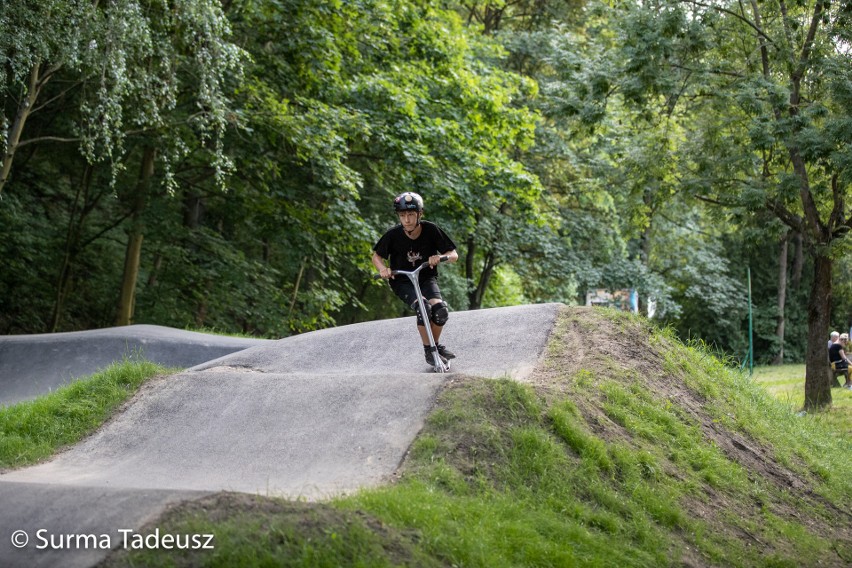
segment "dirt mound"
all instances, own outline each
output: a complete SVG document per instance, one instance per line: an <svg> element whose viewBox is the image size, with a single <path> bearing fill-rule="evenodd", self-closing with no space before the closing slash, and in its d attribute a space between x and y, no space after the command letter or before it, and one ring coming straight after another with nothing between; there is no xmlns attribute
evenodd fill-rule
<svg viewBox="0 0 852 568"><path fill-rule="evenodd" d="M769 480L781 487L796 490L806 490L809 482L798 473L779 465L774 454L774 449L742 432L726 429L708 409L708 396L688 384L686 369L674 367L666 355L674 352L676 342L661 338L652 343L648 323L638 319L605 317L596 308L572 308L565 310L553 341L562 346L558 354L552 354L546 364L530 377L530 382L545 390L565 386L565 377L586 374L598 377L612 377L630 384L642 386L663 404L672 404L682 409L692 422L699 425L706 438L723 450L728 457L740 464L755 477ZM625 438L625 429L608 417L601 409L601 398L576 401L588 422L595 426L595 432L604 439Z"/></svg>
<svg viewBox="0 0 852 568"><path fill-rule="evenodd" d="M763 538L748 529L748 525L760 526L766 515L799 525L812 533L839 540L846 551L852 550L852 514L838 507L817 490L827 473L798 453L769 440L751 413L759 410L764 394L743 375L737 384L720 382L719 376L737 377L702 346L691 350L667 333L657 330L646 320L595 308L565 308L560 316L546 361L527 379L545 400L560 395L570 396L593 435L605 441L626 444L640 451L649 444L666 442L646 435L613 409L608 385L621 384L630 395L669 410L685 425L698 430L705 444L719 449L727 459L738 465L755 487L763 487L750 499L744 501L711 478L702 484L703 498L686 498L690 512L719 531L748 542L750 546L765 547L767 553L778 552L778 546L766 543ZM667 475L678 476L682 464L673 459L663 465ZM838 556L822 561L823 565L849 565L845 553L837 552ZM773 498L760 498L767 483L774 487ZM750 521L731 525L731 517ZM756 399L743 406L741 398ZM785 418L788 423L797 419L791 414Z"/></svg>

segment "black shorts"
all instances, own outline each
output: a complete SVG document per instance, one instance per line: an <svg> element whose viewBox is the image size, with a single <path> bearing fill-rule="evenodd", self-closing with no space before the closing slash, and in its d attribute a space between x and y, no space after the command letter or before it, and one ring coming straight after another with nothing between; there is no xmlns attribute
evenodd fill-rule
<svg viewBox="0 0 852 568"><path fill-rule="evenodd" d="M414 308L417 301L416 291L411 280L404 276L398 276L393 280L391 280L391 286L395 294L408 306ZM430 278L419 283L425 302L431 299L443 299L437 283L436 278Z"/></svg>

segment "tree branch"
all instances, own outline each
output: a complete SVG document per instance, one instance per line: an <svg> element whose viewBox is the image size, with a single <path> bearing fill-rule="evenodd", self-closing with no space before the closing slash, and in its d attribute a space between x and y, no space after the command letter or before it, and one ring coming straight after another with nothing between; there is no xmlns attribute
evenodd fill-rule
<svg viewBox="0 0 852 568"><path fill-rule="evenodd" d="M730 208L740 207L740 204L735 202L727 202L705 196L699 195L694 195L694 198L700 201L708 203L714 205Z"/></svg>
<svg viewBox="0 0 852 568"><path fill-rule="evenodd" d="M45 101L37 107L33 109L32 113L37 112L49 105L53 102L63 97L72 90L82 84L82 82L76 82L66 89L65 89L55 96Z"/></svg>
<svg viewBox="0 0 852 568"><path fill-rule="evenodd" d="M770 43L774 43L770 37L764 34L762 30L758 26L743 15L732 10L723 7L723 6L692 0L685 0L685 3L726 14L731 16L739 20L756 31L758 35Z"/></svg>
<svg viewBox="0 0 852 568"><path fill-rule="evenodd" d="M831 182L833 202L832 210L829 216L828 225L828 230L833 237L841 236L847 232L850 228L849 219L845 217L845 207L844 192L842 191L838 182L839 178L839 174L835 172L831 178Z"/></svg>
<svg viewBox="0 0 852 568"><path fill-rule="evenodd" d="M804 233L804 222L803 218L795 214L778 202L768 201L765 204L768 210L775 214L781 221L791 228L801 233Z"/></svg>
<svg viewBox="0 0 852 568"><path fill-rule="evenodd" d="M78 142L82 140L81 138L66 138L54 136L44 136L30 139L23 141L18 144L18 148L20 148L31 144L48 141L61 142Z"/></svg>
<svg viewBox="0 0 852 568"><path fill-rule="evenodd" d="M132 211L128 211L124 215L114 222L108 225L99 232L90 238L82 241L79 248L82 250L105 234L111 231L127 219L132 215Z"/></svg>
<svg viewBox="0 0 852 568"><path fill-rule="evenodd" d="M804 76L817 31L821 20L826 1L824 0L817 0L814 8L814 12L812 17L807 36L803 44L801 53L799 57L799 63L794 72L794 77L800 81Z"/></svg>
<svg viewBox="0 0 852 568"><path fill-rule="evenodd" d="M40 80L40 64L34 64L30 71L29 81L26 95L23 101L19 103L15 119L8 131L5 147L5 153L0 170L0 191L1 193L9 177L15 154L19 146L20 138L27 120L39 95L40 89L44 82Z"/></svg>

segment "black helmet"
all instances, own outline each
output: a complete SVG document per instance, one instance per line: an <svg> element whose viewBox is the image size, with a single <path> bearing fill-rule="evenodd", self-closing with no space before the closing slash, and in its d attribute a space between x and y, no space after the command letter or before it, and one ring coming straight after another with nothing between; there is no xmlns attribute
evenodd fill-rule
<svg viewBox="0 0 852 568"><path fill-rule="evenodd" d="M394 211L398 212L405 211L415 211L419 213L423 211L424 207L424 203L422 198L419 194L411 192L406 192L397 196L394 200Z"/></svg>

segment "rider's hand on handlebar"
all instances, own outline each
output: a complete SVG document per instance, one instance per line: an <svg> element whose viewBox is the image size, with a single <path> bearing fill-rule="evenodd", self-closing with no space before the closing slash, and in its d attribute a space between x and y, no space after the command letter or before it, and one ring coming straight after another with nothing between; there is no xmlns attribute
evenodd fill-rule
<svg viewBox="0 0 852 568"><path fill-rule="evenodd" d="M441 261L441 255L433 255L428 258L428 261L431 268L435 268Z"/></svg>
<svg viewBox="0 0 852 568"><path fill-rule="evenodd" d="M379 272L379 276L383 279L392 279L394 278L392 269L388 267L383 267Z"/></svg>

